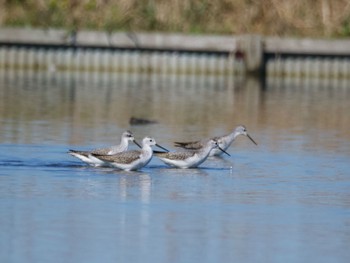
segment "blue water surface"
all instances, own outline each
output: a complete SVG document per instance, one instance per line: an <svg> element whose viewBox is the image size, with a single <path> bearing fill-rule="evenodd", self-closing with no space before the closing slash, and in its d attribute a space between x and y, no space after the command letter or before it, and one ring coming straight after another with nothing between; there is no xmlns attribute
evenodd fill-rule
<svg viewBox="0 0 350 263"><path fill-rule="evenodd" d="M35 74L26 85L33 87L31 95L39 101L35 105L25 102L27 91L22 83L11 79L2 83L1 89L7 91L7 99L2 101L9 110L1 109L0 162L0 262L247 262L350 262L350 147L348 129L350 125L347 102L350 92L335 86L331 98L327 89L320 89L319 100L314 101L315 88L307 86L302 89L291 86L282 87L271 85L266 94L252 93L252 88L244 90L235 86L228 90L219 88L228 84L224 81L200 80L207 90L196 99L188 96L194 81L175 82L185 87L177 93L168 88L129 91L143 97L149 95L155 104L172 96L181 109L194 105L193 112L174 114L163 119L156 108L150 107L140 98L134 106L147 113L146 117L159 120L158 124L147 126L129 126L125 116L119 117L118 112L125 110L125 105L103 107L107 95L99 85L73 78L76 88L81 87L73 99L65 93L67 82L38 81ZM240 136L229 150L231 157L210 158L197 169L180 170L168 167L154 157L149 165L137 172L126 172L108 168L95 168L87 166L66 153L71 148L87 149L117 141L123 129L131 129L138 139L150 134L166 147L175 150L171 142L180 139L192 139L228 132L244 120L249 132L259 145L255 146L246 138ZM233 98L215 106L208 106L216 95L223 100L222 93L229 94ZM11 110L11 89L18 92L16 98L21 105L19 111ZM119 91L118 78L101 85ZM215 117L221 106L228 117ZM92 112L81 111L88 102L94 108ZM129 92L125 89L115 93L124 95ZM130 89L136 88L130 76ZM295 111L291 113L289 106L294 103ZM290 113L290 118L286 119L282 112ZM224 122L238 117L238 122ZM213 107L206 115L201 112ZM101 93L93 93L94 88ZM136 109L130 116L140 111Z"/></svg>

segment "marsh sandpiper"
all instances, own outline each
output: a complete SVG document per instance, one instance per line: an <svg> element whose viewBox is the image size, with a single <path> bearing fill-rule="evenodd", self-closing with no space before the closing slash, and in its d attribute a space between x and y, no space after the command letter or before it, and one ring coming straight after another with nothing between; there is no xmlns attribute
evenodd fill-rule
<svg viewBox="0 0 350 263"><path fill-rule="evenodd" d="M237 126L232 132L226 135L210 138L216 140L221 149L226 150L227 150L229 146L233 143L237 136L242 135L243 135L247 136L256 146L257 144L247 132L247 130L245 126L241 125L242 126ZM189 150L197 150L202 148L206 145L207 141L194 141L190 142L174 142L175 147L180 147ZM213 148L210 153L209 156L217 156L222 154L223 152L218 148Z"/></svg>
<svg viewBox="0 0 350 263"><path fill-rule="evenodd" d="M131 171L137 170L145 166L151 161L153 154L152 146L156 146L168 152L168 150L156 143L155 138L145 137L142 141L142 146L141 150L137 150L127 151L119 153L112 155L107 155L91 154L102 162L104 162L104 166L108 166L117 168L122 170Z"/></svg>
<svg viewBox="0 0 350 263"><path fill-rule="evenodd" d="M128 149L129 141L133 141L135 142L133 134L129 131L126 131L122 134L120 144L118 145L113 146L105 148L101 148L89 151L87 151L69 150L69 154L80 159L82 161L92 166L103 166L105 163L94 156L93 154L104 155L111 155L126 151Z"/></svg>
<svg viewBox="0 0 350 263"><path fill-rule="evenodd" d="M180 168L193 168L198 166L206 160L212 150L217 148L220 151L230 156L226 151L221 148L216 140L212 139L207 142L205 146L193 151L173 152L155 152L155 155L161 160L168 165Z"/></svg>

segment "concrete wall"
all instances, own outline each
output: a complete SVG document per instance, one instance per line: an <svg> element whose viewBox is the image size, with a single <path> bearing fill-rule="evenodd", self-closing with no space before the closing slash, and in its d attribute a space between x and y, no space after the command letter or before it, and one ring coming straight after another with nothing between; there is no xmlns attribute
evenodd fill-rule
<svg viewBox="0 0 350 263"><path fill-rule="evenodd" d="M350 40L300 39L282 39L274 37L263 37L259 35L225 36L200 36L177 34L143 33L122 32L110 34L104 32L88 31L80 31L75 34L71 34L63 30L55 30L0 28L0 68L32 68L48 70L79 70L116 71L163 71L175 73L234 74L275 75L322 76L350 77Z"/></svg>

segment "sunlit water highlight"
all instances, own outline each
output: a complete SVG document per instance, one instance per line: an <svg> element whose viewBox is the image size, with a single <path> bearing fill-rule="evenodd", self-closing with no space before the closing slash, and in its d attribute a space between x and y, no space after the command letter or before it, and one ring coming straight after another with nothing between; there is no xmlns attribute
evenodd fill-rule
<svg viewBox="0 0 350 263"><path fill-rule="evenodd" d="M350 117L350 90L346 83L333 83L322 81L269 80L266 90L261 90L258 82L227 78L227 76L107 75L52 75L45 73L1 72L0 93L0 262L348 262L350 238ZM98 146L114 144L126 128L132 130L138 139L150 134L162 145L173 150L172 141L197 139L229 132L238 124L245 124L251 136L260 144L257 148L246 138L240 136L229 150L231 157L211 158L198 169L181 170L169 168L154 157L149 166L138 172L123 172L108 168L91 168L65 153L69 148L88 149ZM143 126L130 126L128 122L131 116L157 120L158 124Z"/></svg>

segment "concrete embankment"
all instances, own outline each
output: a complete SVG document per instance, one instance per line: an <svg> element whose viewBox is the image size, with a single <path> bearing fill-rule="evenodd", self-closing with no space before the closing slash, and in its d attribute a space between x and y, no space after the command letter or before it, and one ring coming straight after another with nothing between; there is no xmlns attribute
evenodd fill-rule
<svg viewBox="0 0 350 263"><path fill-rule="evenodd" d="M300 39L283 39L272 37L264 37L257 35L231 36L205 36L174 34L121 32L110 34L104 32L88 31L80 31L75 34L71 34L63 30L23 29L11 28L1 28L0 33L0 68L9 69L19 69L97 71L118 72L122 71L135 72L160 72L182 74L244 74L260 76L269 76L327 77L346 78L350 77L350 40Z"/></svg>

